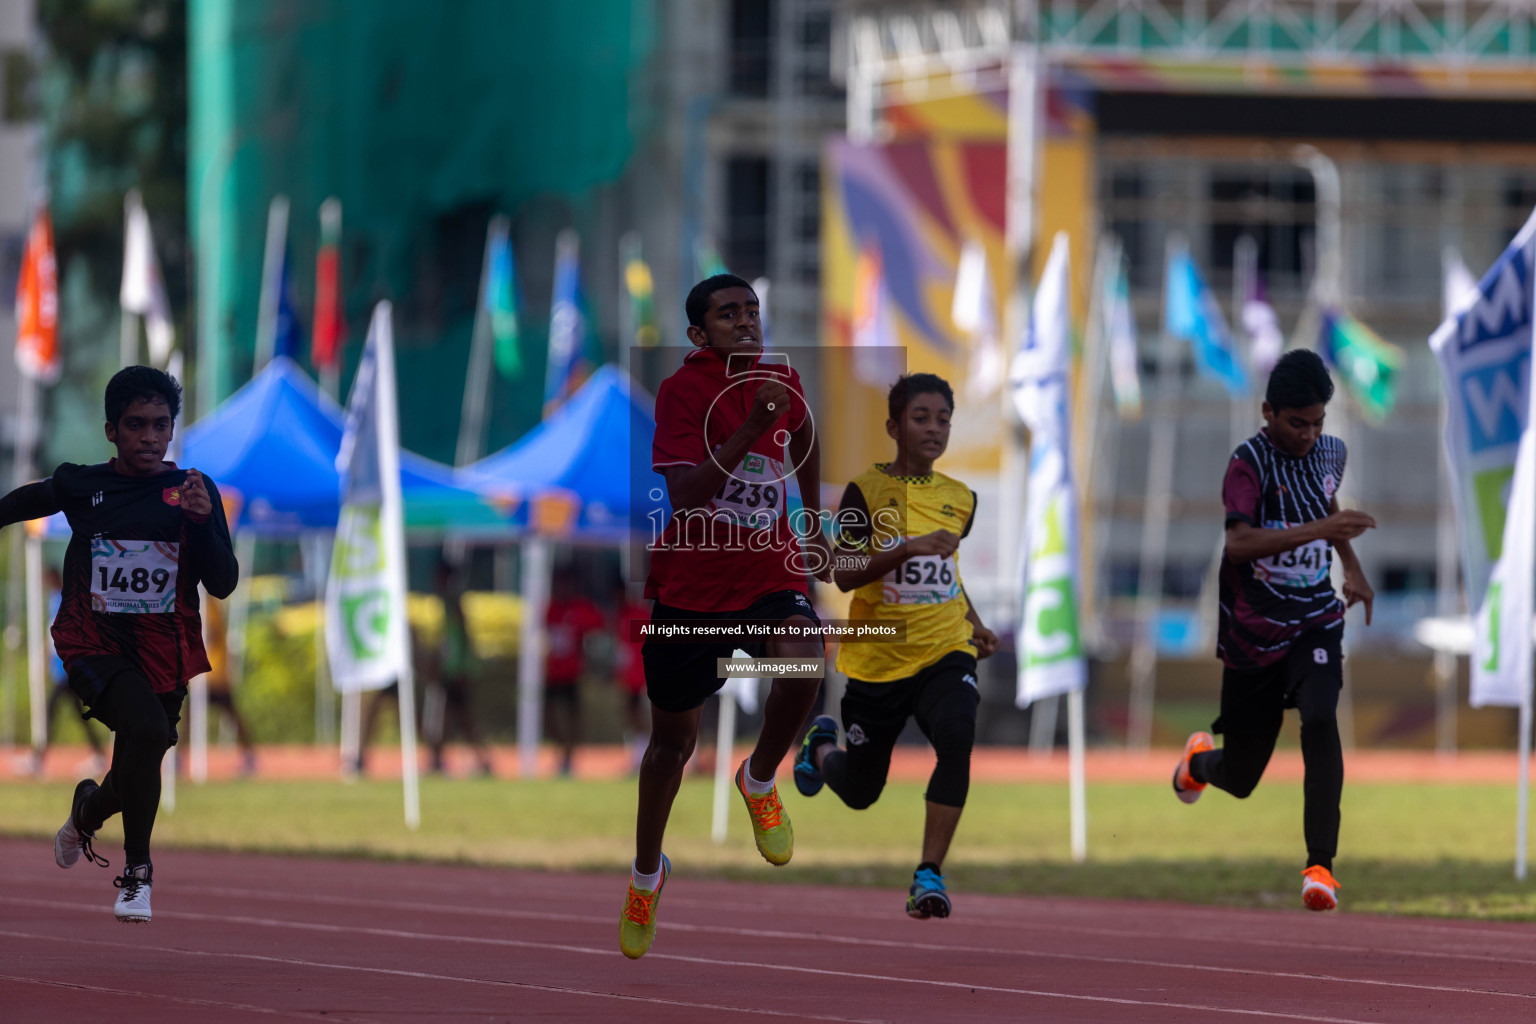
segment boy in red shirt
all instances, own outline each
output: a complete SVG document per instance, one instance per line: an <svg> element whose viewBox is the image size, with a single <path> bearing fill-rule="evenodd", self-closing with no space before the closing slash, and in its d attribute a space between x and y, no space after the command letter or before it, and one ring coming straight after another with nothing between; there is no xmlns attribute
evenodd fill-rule
<svg viewBox="0 0 1536 1024"><path fill-rule="evenodd" d="M578 682L585 665L584 644L587 634L605 627L605 615L591 600L577 592L570 571L556 572L546 615L546 630L549 642L546 655L545 694L546 732L562 744L561 775L570 775L581 724Z"/></svg>
<svg viewBox="0 0 1536 1024"><path fill-rule="evenodd" d="M645 596L654 599L650 625L756 621L809 628L820 624L807 596L807 575L827 576L831 561L820 533L819 447L797 374L783 358L764 358L759 299L746 280L718 274L697 284L687 298L688 338L696 348L658 390L652 467L664 476L673 516L654 550ZM697 737L702 704L723 685L716 664L739 646L752 656L820 660L824 650L819 635L801 639L646 642L641 652L652 711L651 737L640 768L635 859L620 930L621 951L633 960L647 952L655 935L655 904L671 866L660 849L669 813ZM787 864L793 852L793 833L774 784L776 772L813 705L820 678L783 678L774 680L757 744L734 778L750 814L757 850L773 865ZM790 528L786 490L788 472L796 475L805 511L799 532ZM807 551L796 532L811 538Z"/></svg>

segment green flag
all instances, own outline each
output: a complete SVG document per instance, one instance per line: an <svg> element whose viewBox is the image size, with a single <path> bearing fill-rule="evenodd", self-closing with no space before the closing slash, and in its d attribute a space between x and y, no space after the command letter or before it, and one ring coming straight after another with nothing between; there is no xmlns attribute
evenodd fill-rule
<svg viewBox="0 0 1536 1024"><path fill-rule="evenodd" d="M1324 359L1341 374L1344 384L1370 419L1380 422L1390 414L1396 398L1396 378L1404 363L1404 354L1399 348L1383 340L1362 323L1345 313L1324 311L1318 349Z"/></svg>
<svg viewBox="0 0 1536 1024"><path fill-rule="evenodd" d="M521 366L514 258L509 235L504 225L494 226L488 242L488 263L483 301L494 341L494 362L504 378L515 378L520 372Z"/></svg>

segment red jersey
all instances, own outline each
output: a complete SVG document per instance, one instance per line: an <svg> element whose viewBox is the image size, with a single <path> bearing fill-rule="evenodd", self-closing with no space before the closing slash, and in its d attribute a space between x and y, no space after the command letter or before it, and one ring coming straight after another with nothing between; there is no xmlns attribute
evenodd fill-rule
<svg viewBox="0 0 1536 1024"><path fill-rule="evenodd" d="M645 672L641 651L641 643L632 639L632 625L637 622L642 623L648 622L650 618L649 610L645 603L632 601L624 604L619 610L617 642L615 646L615 667L618 680L625 692L635 694L644 693L646 688Z"/></svg>
<svg viewBox="0 0 1536 1024"><path fill-rule="evenodd" d="M601 610L589 599L578 596L570 599L551 599L546 614L546 629L549 641L546 662L546 684L554 686L567 686L575 684L584 666L583 640L587 634L603 627L605 618Z"/></svg>
<svg viewBox="0 0 1536 1024"><path fill-rule="evenodd" d="M710 348L691 352L680 368L659 386L655 407L657 424L653 444L653 468L662 473L669 467L699 465L712 457L750 417L759 385L774 377L788 387L791 396L784 417L760 436L738 465L726 468L730 476L704 509L676 512L655 546L644 595L669 606L694 611L729 611L745 609L767 594L787 590L806 592L805 574L797 565L801 544L788 524L786 484L795 467L786 459L786 432L798 431L809 416L798 374L791 367L754 360L746 369L746 357L738 357L729 376L725 362Z"/></svg>

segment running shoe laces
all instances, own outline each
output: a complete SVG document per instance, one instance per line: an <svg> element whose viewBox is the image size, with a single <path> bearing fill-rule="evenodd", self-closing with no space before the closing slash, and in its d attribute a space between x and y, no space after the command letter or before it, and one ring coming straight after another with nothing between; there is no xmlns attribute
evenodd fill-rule
<svg viewBox="0 0 1536 1024"><path fill-rule="evenodd" d="M625 910L625 917L631 922L639 926L644 927L650 923L657 895L657 891L636 889L632 883L628 891L628 897Z"/></svg>
<svg viewBox="0 0 1536 1024"><path fill-rule="evenodd" d="M107 868L111 865L107 858L96 853L92 845L94 834L80 830L77 825L76 830L80 838L80 850L87 860L102 868Z"/></svg>
<svg viewBox="0 0 1536 1024"><path fill-rule="evenodd" d="M915 887L919 890L943 892L946 890L943 876L929 868L924 867L919 869L915 872L914 879Z"/></svg>
<svg viewBox="0 0 1536 1024"><path fill-rule="evenodd" d="M783 822L783 807L775 789L763 794L745 793L749 809L755 821L762 830L779 828Z"/></svg>
<svg viewBox="0 0 1536 1024"><path fill-rule="evenodd" d="M120 899L126 901L136 900L144 888L153 885L147 871L143 877L135 873L135 868L131 867L126 869L124 874L114 879L114 886L123 890Z"/></svg>

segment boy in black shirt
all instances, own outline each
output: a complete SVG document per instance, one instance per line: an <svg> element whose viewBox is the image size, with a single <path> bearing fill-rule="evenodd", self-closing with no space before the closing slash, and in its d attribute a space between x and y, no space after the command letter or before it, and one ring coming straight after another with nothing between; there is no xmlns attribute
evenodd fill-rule
<svg viewBox="0 0 1536 1024"><path fill-rule="evenodd" d="M118 453L105 463L88 466L61 464L50 478L18 488L0 500L0 527L64 512L73 531L65 556L61 604L51 632L72 688L88 711L115 732L112 767L100 784L88 778L77 785L68 819L55 836L55 858L60 867L72 867L82 854L104 867L109 863L90 847L96 831L112 814L123 813L126 862L114 910L118 921L149 922L152 873L148 846L160 797L162 756L174 743L187 681L210 667L202 642L198 584L222 600L234 590L239 573L217 487L198 473L163 461L181 403L181 385L161 370L136 365L117 372L105 392L106 436Z"/></svg>

